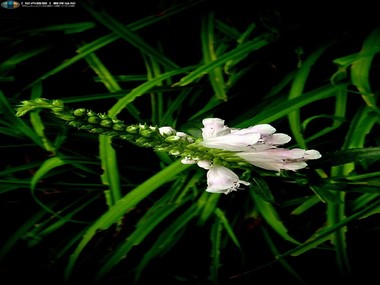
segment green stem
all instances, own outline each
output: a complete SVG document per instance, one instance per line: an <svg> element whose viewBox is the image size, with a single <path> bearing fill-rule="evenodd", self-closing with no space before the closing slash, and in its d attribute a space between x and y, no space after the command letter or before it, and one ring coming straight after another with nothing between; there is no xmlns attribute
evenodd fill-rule
<svg viewBox="0 0 380 285"><path fill-rule="evenodd" d="M65 121L70 126L85 131L96 134L118 137L124 140L132 141L143 147L148 147L158 151L164 151L172 155L193 160L204 160L211 161L219 165L231 168L240 168L245 169L251 165L234 154L234 152L204 147L197 143L200 141L189 135L181 136L177 136L175 130L170 134L161 134L158 127L139 124L126 125L123 121L116 119L112 119L108 114L100 114L88 109L80 108L75 110L65 107L62 101L58 100L49 100L41 98L33 100L22 101L22 103L17 109L16 116L22 116L28 112L39 109L49 109L57 117Z"/></svg>

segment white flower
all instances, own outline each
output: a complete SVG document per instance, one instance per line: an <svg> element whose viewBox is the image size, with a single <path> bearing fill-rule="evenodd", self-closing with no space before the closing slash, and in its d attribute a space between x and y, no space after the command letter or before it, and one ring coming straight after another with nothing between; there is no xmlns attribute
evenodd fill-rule
<svg viewBox="0 0 380 285"><path fill-rule="evenodd" d="M207 118L202 121L204 128L202 128L202 135L203 139L206 139L214 137L219 136L225 135L231 132L230 128L224 125L224 120L217 118Z"/></svg>
<svg viewBox="0 0 380 285"><path fill-rule="evenodd" d="M206 160L201 160L197 162L197 164L198 166L207 170L211 169L212 165L211 162L210 162Z"/></svg>
<svg viewBox="0 0 380 285"><path fill-rule="evenodd" d="M207 175L207 184L208 186L206 190L207 192L216 193L221 193L228 194L233 191L237 191L241 184L248 186L250 183L245 181L239 180L239 177L232 171L226 167L214 165L208 170Z"/></svg>
<svg viewBox="0 0 380 285"><path fill-rule="evenodd" d="M186 157L182 159L181 162L183 164L195 164L196 162L196 161L189 158L190 157Z"/></svg>
<svg viewBox="0 0 380 285"><path fill-rule="evenodd" d="M202 121L204 128L202 128L202 141L198 143L205 147L230 151L235 153L235 155L255 166L263 169L275 171L288 170L295 171L307 167L307 160L320 158L321 154L316 150L306 150L298 148L292 149L279 148L277 147L289 142L291 137L282 133L275 133L276 129L272 126L268 124L261 124L242 129L230 128L224 124L224 120L217 118L207 118ZM197 163L198 166L207 170L207 192L228 194L233 191L237 191L241 184L248 186L250 183L242 180L231 170L223 166L213 164L213 161L203 160L194 157L190 158L187 157L181 160L183 164L193 164Z"/></svg>
<svg viewBox="0 0 380 285"><path fill-rule="evenodd" d="M202 130L203 141L199 143L205 147L221 149L231 151L248 151L266 149L276 145L280 145L289 142L291 138L285 134L274 134L276 130L275 128L268 124L261 124L247 128L242 129L230 128L224 125L224 120L216 118L203 119L204 128Z"/></svg>
<svg viewBox="0 0 380 285"><path fill-rule="evenodd" d="M312 150L294 149L273 148L267 150L248 152L240 152L235 155L239 156L250 163L255 166L268 170L280 171L282 169L295 171L307 167L305 160L313 159L317 159L321 157L321 155L317 150Z"/></svg>
<svg viewBox="0 0 380 285"><path fill-rule="evenodd" d="M175 135L176 133L175 129L171 128L173 127L167 126L163 126L165 127L161 127L158 129L160 134L163 136L167 137L168 136Z"/></svg>
<svg viewBox="0 0 380 285"><path fill-rule="evenodd" d="M290 141L291 137L282 133L277 133L275 128L268 124L262 124L242 129L230 128L224 125L224 120L217 118L209 118L203 120L204 127L202 130L203 140L200 144L206 147L226 150L236 152L236 155L242 158L253 165L264 169L277 171L284 170L291 170L295 171L307 167L306 160L321 158L321 154L315 150L292 149L276 148Z"/></svg>

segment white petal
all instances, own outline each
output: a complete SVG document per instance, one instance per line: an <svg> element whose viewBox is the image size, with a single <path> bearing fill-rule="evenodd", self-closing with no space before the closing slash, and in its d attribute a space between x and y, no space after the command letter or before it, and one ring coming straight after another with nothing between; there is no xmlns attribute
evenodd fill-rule
<svg viewBox="0 0 380 285"><path fill-rule="evenodd" d="M218 193L223 193L227 194L233 191L236 191L241 184L250 185L250 183L245 181L239 180L239 178L234 172L227 168L222 166L218 166L214 165L207 173L207 182L208 186L206 190L207 192Z"/></svg>
<svg viewBox="0 0 380 285"><path fill-rule="evenodd" d="M203 139L211 138L214 137L221 136L231 133L230 128L224 125L224 120L217 118L207 118L202 121L204 128L202 128L202 135Z"/></svg>
<svg viewBox="0 0 380 285"><path fill-rule="evenodd" d="M252 145L258 142L260 138L260 134L256 133L236 134L236 132L227 135L206 139L199 143L205 147L221 149L231 151L241 151L250 150Z"/></svg>
<svg viewBox="0 0 380 285"><path fill-rule="evenodd" d="M255 166L263 169L276 171L280 171L282 166L283 166L283 159L273 156L271 156L264 152L242 152L235 154Z"/></svg>
<svg viewBox="0 0 380 285"><path fill-rule="evenodd" d="M270 149L258 152L245 152L237 153L236 155L244 159L248 162L255 166L268 170L280 171L281 169L292 170L297 170L305 167L308 165L303 161L303 157L306 151L302 149L290 149L292 150L284 149L280 149L276 148L274 149Z"/></svg>
<svg viewBox="0 0 380 285"><path fill-rule="evenodd" d="M231 133L238 134L257 133L261 134L261 135L265 136L273 134L273 133L277 130L268 124L259 124L261 125L257 125L246 128L240 129L235 128L231 128Z"/></svg>
<svg viewBox="0 0 380 285"><path fill-rule="evenodd" d="M187 157L181 160L182 165L183 164L194 164L197 162L195 160L191 160L191 159Z"/></svg>
<svg viewBox="0 0 380 285"><path fill-rule="evenodd" d="M307 167L307 163L303 161L299 161L295 162L285 162L282 167L282 169L295 171Z"/></svg>
<svg viewBox="0 0 380 285"><path fill-rule="evenodd" d="M260 124L251 127L247 129L249 129L253 132L257 132L263 135L269 135L275 133L276 129L272 126L268 124Z"/></svg>
<svg viewBox="0 0 380 285"><path fill-rule="evenodd" d="M168 126L163 126L165 127L161 127L158 129L160 134L163 136L168 136L175 135L176 133L176 132L173 128Z"/></svg>
<svg viewBox="0 0 380 285"><path fill-rule="evenodd" d="M322 155L318 152L320 151L314 150L308 150L306 151L304 156L305 160L316 159L318 159L322 157Z"/></svg>
<svg viewBox="0 0 380 285"><path fill-rule="evenodd" d="M200 160L202 161L198 161L197 164L198 166L207 170L209 170L211 168L211 164L210 162L205 160Z"/></svg>
<svg viewBox="0 0 380 285"><path fill-rule="evenodd" d="M305 150L297 148L293 149L276 148L270 149L261 152L259 152L268 156L274 157L282 159L302 159L305 153Z"/></svg>
<svg viewBox="0 0 380 285"><path fill-rule="evenodd" d="M276 133L278 134L275 134L268 136L264 138L264 142L265 144L276 145L281 145L287 143L291 140L291 137L285 134L280 133Z"/></svg>

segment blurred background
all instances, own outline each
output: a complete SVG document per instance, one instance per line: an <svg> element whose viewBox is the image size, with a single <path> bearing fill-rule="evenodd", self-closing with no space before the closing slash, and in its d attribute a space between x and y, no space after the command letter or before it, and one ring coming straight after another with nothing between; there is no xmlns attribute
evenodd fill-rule
<svg viewBox="0 0 380 285"><path fill-rule="evenodd" d="M316 284L352 280L363 281L376 277L378 247L379 141L379 110L378 105L380 32L378 10L372 1L332 3L289 1L144 0L124 3L97 1L64 1L56 7L44 7L44 2L33 2L34 8L21 1L18 9L3 8L9 1L4 1L0 10L1 31L0 38L0 188L1 246L0 283L6 285L24 280L59 284L149 284L154 281L175 284L263 284L280 280L297 284ZM253 168L249 177L255 181L251 189L224 195L206 193L206 172L194 166L183 166L172 156L141 147L132 142L90 133L70 127L47 110L39 110L20 117L15 116L17 107L22 101L36 98L59 99L71 108L86 108L98 113L107 113L129 124L146 124L154 126L168 126L199 137L202 118L222 117L230 127L241 127L270 122L279 132L289 134L293 139L287 146L320 150L322 158L300 172L278 174Z"/></svg>

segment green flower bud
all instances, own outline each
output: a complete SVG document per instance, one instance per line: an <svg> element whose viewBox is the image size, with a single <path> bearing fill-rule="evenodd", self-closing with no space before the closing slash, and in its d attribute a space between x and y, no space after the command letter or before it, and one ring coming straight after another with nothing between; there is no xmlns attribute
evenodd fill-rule
<svg viewBox="0 0 380 285"><path fill-rule="evenodd" d="M77 128L80 128L83 123L81 122L76 121L72 121L68 123L69 126Z"/></svg>
<svg viewBox="0 0 380 285"><path fill-rule="evenodd" d="M176 156L180 155L180 151L177 149L171 149L169 152L170 154Z"/></svg>
<svg viewBox="0 0 380 285"><path fill-rule="evenodd" d="M76 116L80 117L85 115L86 113L86 109L84 108L80 108L75 110L74 110L73 114Z"/></svg>
<svg viewBox="0 0 380 285"><path fill-rule="evenodd" d="M105 135L112 136L117 136L120 134L116 131L105 131L101 134Z"/></svg>
<svg viewBox="0 0 380 285"><path fill-rule="evenodd" d="M83 130L89 130L95 127L92 126L94 125L81 125L79 128Z"/></svg>
<svg viewBox="0 0 380 285"><path fill-rule="evenodd" d="M148 143L149 141L147 138L141 137L137 139L136 138L136 143L141 144L139 145L144 145Z"/></svg>
<svg viewBox="0 0 380 285"><path fill-rule="evenodd" d="M126 127L126 132L134 134L138 133L138 129L139 129L137 126L133 125L129 126Z"/></svg>
<svg viewBox="0 0 380 285"><path fill-rule="evenodd" d="M106 114L98 114L99 118L102 120L111 120L111 118Z"/></svg>
<svg viewBox="0 0 380 285"><path fill-rule="evenodd" d="M120 138L124 140L129 140L133 139L133 136L128 134L126 135L119 135L119 139Z"/></svg>
<svg viewBox="0 0 380 285"><path fill-rule="evenodd" d="M52 100L52 105L56 107L61 107L59 108L63 109L64 105L63 101L59 100Z"/></svg>
<svg viewBox="0 0 380 285"><path fill-rule="evenodd" d="M118 119L114 119L112 120L114 124L123 124L123 121L122 121Z"/></svg>
<svg viewBox="0 0 380 285"><path fill-rule="evenodd" d="M124 130L126 126L122 123L117 123L115 124L111 127L115 130L119 131Z"/></svg>
<svg viewBox="0 0 380 285"><path fill-rule="evenodd" d="M90 117L86 120L90 123L95 124L99 123L100 119L100 118L96 116L92 116Z"/></svg>
<svg viewBox="0 0 380 285"><path fill-rule="evenodd" d="M165 141L170 142L175 142L180 140L181 138L178 136L167 136L169 137L165 138Z"/></svg>
<svg viewBox="0 0 380 285"><path fill-rule="evenodd" d="M104 119L100 118L101 119L100 124L102 126L107 127L111 127L113 124L112 120L109 118Z"/></svg>
<svg viewBox="0 0 380 285"><path fill-rule="evenodd" d="M97 113L91 110L87 110L87 116L92 117L92 116L96 116L97 118Z"/></svg>
<svg viewBox="0 0 380 285"><path fill-rule="evenodd" d="M102 128L92 128L94 129L90 129L89 132L91 133L95 133L99 134L104 132L104 129Z"/></svg>
<svg viewBox="0 0 380 285"><path fill-rule="evenodd" d="M40 104L49 104L50 102L51 101L43 98L37 98L33 101L34 100L27 100L22 102L26 105L34 105L35 103Z"/></svg>
<svg viewBox="0 0 380 285"><path fill-rule="evenodd" d="M152 133L152 130L147 129L143 130L145 129L141 130L140 129L140 134L145 137L150 137Z"/></svg>

